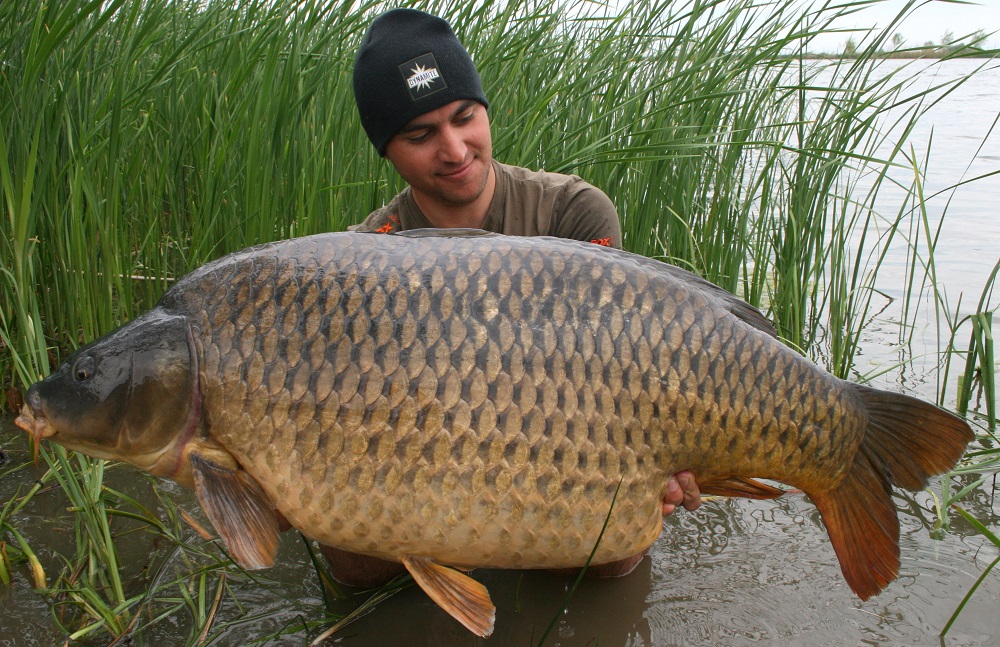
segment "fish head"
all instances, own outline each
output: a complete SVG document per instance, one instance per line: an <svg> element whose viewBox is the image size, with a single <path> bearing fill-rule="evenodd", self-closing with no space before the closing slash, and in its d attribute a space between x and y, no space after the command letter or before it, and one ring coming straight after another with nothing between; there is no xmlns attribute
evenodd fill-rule
<svg viewBox="0 0 1000 647"><path fill-rule="evenodd" d="M34 436L36 442L47 439L93 457L124 460L156 475L171 476L180 446L193 435L201 415L194 345L186 319L155 309L113 332L77 350L53 373L30 387L16 424Z"/></svg>

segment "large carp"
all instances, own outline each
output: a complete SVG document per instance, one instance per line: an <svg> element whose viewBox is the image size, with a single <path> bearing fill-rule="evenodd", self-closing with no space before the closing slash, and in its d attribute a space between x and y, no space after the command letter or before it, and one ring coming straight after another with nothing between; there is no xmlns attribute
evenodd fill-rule
<svg viewBox="0 0 1000 647"><path fill-rule="evenodd" d="M124 459L147 471L194 487L205 512L236 561L249 569L272 565L278 541L275 509L304 534L336 549L405 564L419 585L443 608L481 636L492 632L494 609L483 586L453 567L564 568L610 563L645 552L662 530L661 503L669 474L691 469L705 494L768 497L781 492L750 478L768 478L803 490L819 508L848 584L864 600L883 589L899 572L899 528L890 485L916 490L955 464L974 435L962 419L916 399L839 380L783 345L759 311L689 272L643 257L573 241L439 231L392 236L352 233L325 234L259 246L211 262L178 281L151 311L73 354L56 372L30 388L18 423L39 441L46 438L95 457Z"/></svg>

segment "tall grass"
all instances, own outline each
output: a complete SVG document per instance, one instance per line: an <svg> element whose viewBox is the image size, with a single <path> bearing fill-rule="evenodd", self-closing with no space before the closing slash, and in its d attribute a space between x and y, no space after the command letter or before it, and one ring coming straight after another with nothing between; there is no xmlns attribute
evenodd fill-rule
<svg viewBox="0 0 1000 647"><path fill-rule="evenodd" d="M345 229L388 200L402 184L368 144L356 118L350 79L354 52L369 20L387 5L291 0L65 0L0 0L0 383L22 387L40 378L71 349L151 307L174 278L221 254L273 239ZM920 203L922 164L887 137L893 131L899 142L934 102L932 95L910 88L911 72L885 73L876 57L898 24L860 40L857 59L821 63L803 57L814 39L863 2L818 2L804 9L794 0L656 0L611 11L583 0L557 6L538 0L474 3L431 1L415 5L449 18L477 61L491 102L495 158L509 163L579 174L605 190L619 206L626 248L688 267L768 311L787 343L822 361L840 376L851 377L861 332L870 315L877 271L889 246L902 237L914 252L914 286L933 283L933 238L911 232L912 208L881 215L873 205L892 168L913 166L912 202ZM45 454L75 507L81 508L78 555L67 560L64 593L87 574L89 596L78 607L107 610L78 621L67 633L101 630L116 636L132 633L140 601L118 578L113 525L101 485L102 462L68 458L58 449ZM209 609L227 585L195 569L199 583L175 599L177 613L186 610L208 631ZM14 534L7 505L0 521ZM10 569L0 560L0 578Z"/></svg>

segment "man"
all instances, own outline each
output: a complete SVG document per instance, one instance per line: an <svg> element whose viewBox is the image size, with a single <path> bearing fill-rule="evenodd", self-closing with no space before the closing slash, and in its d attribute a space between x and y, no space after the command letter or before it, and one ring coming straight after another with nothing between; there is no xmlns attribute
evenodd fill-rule
<svg viewBox="0 0 1000 647"><path fill-rule="evenodd" d="M615 206L602 191L576 177L504 165L493 160L488 105L476 67L446 21L414 9L396 9L383 14L371 24L357 55L354 73L354 90L362 124L377 151L390 161L409 186L384 207L372 213L356 230L388 232L427 227L472 227L509 235L551 235L621 248L620 226Z"/></svg>
<svg viewBox="0 0 1000 647"><path fill-rule="evenodd" d="M409 186L352 230L385 233L422 228L475 228L510 235L548 235L621 248L621 234L616 208L603 192L578 177L514 167L493 161L487 100L476 67L446 21L415 9L394 9L373 20L359 50L354 68L354 90L362 125L379 154L387 158ZM402 571L401 565L323 547L334 575L346 583L375 585ZM693 474L683 471L668 480L662 511L665 516L681 505L692 511L700 505L700 493ZM640 557L626 563L592 567L599 575L617 575L632 570Z"/></svg>

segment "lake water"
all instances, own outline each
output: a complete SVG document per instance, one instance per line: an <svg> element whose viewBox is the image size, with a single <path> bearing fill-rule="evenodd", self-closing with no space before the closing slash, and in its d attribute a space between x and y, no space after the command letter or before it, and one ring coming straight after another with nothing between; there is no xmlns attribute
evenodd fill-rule
<svg viewBox="0 0 1000 647"><path fill-rule="evenodd" d="M935 515L930 494L896 495L900 510L902 566L900 578L874 599L861 603L847 588L815 507L799 494L771 502L728 500L708 502L696 513L679 512L668 519L648 558L630 576L611 581L584 580L565 613L560 612L571 579L543 572L478 571L476 577L486 584L498 608L496 633L488 642L474 637L441 612L422 592L413 588L400 592L329 640L337 645L534 645L554 617L558 622L545 644L566 646L667 645L955 645L1000 645L1000 572L991 572L944 640L938 635L965 594L997 554L997 548L956 517L943 541L930 538ZM237 574L228 579L243 605L242 611L226 597L216 627L232 622L216 644L302 644L317 633L295 628L323 615L320 587L302 543L293 532L284 534L277 568L262 572L256 581ZM1000 72L993 68L937 105L910 142L919 149L925 147L933 127L932 165L926 179L926 195L958 181L1000 168L1000 135L994 134L977 156L977 149L1000 110ZM1000 175L962 188L952 198L936 256L939 279L953 306L962 292L962 314L971 313L1000 251ZM63 642L44 599L33 592L21 570L12 587L0 588L0 645L53 645ZM16 521L49 568L50 577L58 572L58 550L71 551L72 531L60 492L53 491L38 496ZM901 352L920 356L937 351L932 319L924 322L911 349L896 348L898 309L893 301L866 333L857 370L866 374L897 362ZM8 500L19 486L41 476L40 467L28 467L5 479L11 466L29 460L23 435L9 426L0 427L0 445L14 460L0 468L0 503ZM934 356L878 376L873 384L934 398L936 380ZM158 568L171 550L137 541L121 543L132 583L148 582L147 564ZM1000 526L1000 507L990 486L982 488L961 504L995 532ZM182 644L187 620L182 611L145 634L148 645ZM146 479L125 466L110 470L109 484L136 492L155 508ZM879 287L896 300L903 294L905 256L901 253L891 261ZM189 511L198 511L192 493L162 481L160 487ZM955 62L938 67L938 79L964 73L980 62ZM948 195L928 201L929 214L940 214ZM894 213L893 195L885 194L882 206L887 213ZM349 612L355 603L344 603L334 611ZM283 627L291 627L289 636L273 637Z"/></svg>
<svg viewBox="0 0 1000 647"><path fill-rule="evenodd" d="M982 292L1000 253L1000 174L975 181L970 180L1000 170L1000 63L995 60L970 83L960 86L931 109L905 142L907 150L912 146L915 158L922 161L928 154L931 161L923 179L926 215L933 228L944 214L945 226L941 229L935 253L938 290L946 295L950 311L959 310L960 316L974 314ZM900 240L879 270L878 289L895 301L885 302L886 310L867 333L857 368L860 375L879 371L883 366L896 364L901 358L900 349L893 347L898 335L899 307L907 285L905 278L908 259ZM917 358L889 376L898 389L933 399L937 378L930 371L937 361L938 340L928 291L920 303L925 317L919 318L914 347L902 351ZM911 69L924 69L911 91L937 86L973 71L987 62L981 60L951 61L931 67L929 63L913 62ZM904 192L885 184L875 206L885 217L894 217L904 201ZM905 187L913 183L913 170L897 169L889 175ZM958 336L962 349L968 344L968 327ZM890 69L904 64L888 60L883 64ZM996 307L1000 295L994 295L988 307ZM951 192L948 188L964 182L970 182ZM953 398L955 383L948 385ZM859 191L869 186L862 182Z"/></svg>

